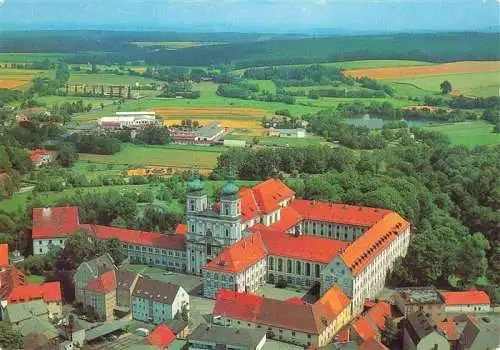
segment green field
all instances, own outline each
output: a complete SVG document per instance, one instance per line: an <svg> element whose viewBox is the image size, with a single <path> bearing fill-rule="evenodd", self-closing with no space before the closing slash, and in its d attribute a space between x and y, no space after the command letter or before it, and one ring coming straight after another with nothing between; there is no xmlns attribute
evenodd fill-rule
<svg viewBox="0 0 500 350"><path fill-rule="evenodd" d="M133 145L125 145L121 151L113 155L104 155L80 154L80 161L88 161L96 163L128 164L131 165L145 165L172 167L184 167L189 168L195 166L206 169L211 169L215 167L220 151L211 151L202 146L198 149L182 149L166 147L152 147Z"/></svg>
<svg viewBox="0 0 500 350"><path fill-rule="evenodd" d="M327 143L324 138L318 136L314 136L302 138L280 137L271 137L267 136L265 137L259 138L259 145L269 145L297 147L301 147L313 145L319 145Z"/></svg>
<svg viewBox="0 0 500 350"><path fill-rule="evenodd" d="M500 134L493 133L493 125L482 121L476 121L472 122L467 122L451 124L446 124L435 126L429 126L427 129L441 132L449 137L453 145L465 145L471 147L481 145L496 145L500 144Z"/></svg>
<svg viewBox="0 0 500 350"><path fill-rule="evenodd" d="M55 104L61 104L67 102L71 103L73 102L77 102L82 99L85 105L91 103L94 109L99 109L102 102L105 106L112 105L114 100L109 98L88 97L72 96L41 96L36 98L36 100L47 105L47 106L51 106Z"/></svg>
<svg viewBox="0 0 500 350"><path fill-rule="evenodd" d="M483 72L481 73L457 74L429 76L425 76L408 79L386 80L392 82L393 87L397 83L400 83L396 85L408 84L407 89L412 85L418 88L412 90L415 92L421 89L423 94L432 94L439 93L440 89L439 86L444 80L448 80L452 84L453 90L453 94L459 95L484 97L493 96L498 96L500 91L500 72Z"/></svg>

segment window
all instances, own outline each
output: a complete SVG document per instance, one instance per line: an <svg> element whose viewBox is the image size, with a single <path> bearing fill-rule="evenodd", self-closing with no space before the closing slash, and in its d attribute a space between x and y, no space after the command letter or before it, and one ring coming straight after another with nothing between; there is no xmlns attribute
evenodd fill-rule
<svg viewBox="0 0 500 350"><path fill-rule="evenodd" d="M295 331L292 331L292 336L295 336Z"/></svg>
<svg viewBox="0 0 500 350"><path fill-rule="evenodd" d="M282 265L283 263L281 258L278 258L278 271L282 272L281 271L283 270L283 266Z"/></svg>
<svg viewBox="0 0 500 350"><path fill-rule="evenodd" d="M311 275L311 267L309 262L307 262L305 268L306 266L306 275L309 276Z"/></svg>
<svg viewBox="0 0 500 350"><path fill-rule="evenodd" d="M299 274L300 276L301 272L301 263L302 262L298 261L296 263L296 274Z"/></svg>
<svg viewBox="0 0 500 350"><path fill-rule="evenodd" d="M270 270L274 270L274 259L273 257L269 257L269 268Z"/></svg>
<svg viewBox="0 0 500 350"><path fill-rule="evenodd" d="M225 232L225 236L228 237L229 235L229 231L226 227Z"/></svg>
<svg viewBox="0 0 500 350"><path fill-rule="evenodd" d="M50 240L49 239L48 244L52 244L52 240Z"/></svg>
<svg viewBox="0 0 500 350"><path fill-rule="evenodd" d="M60 240L60 244L63 244L63 240Z"/></svg>
<svg viewBox="0 0 500 350"><path fill-rule="evenodd" d="M287 273L292 273L292 262L291 260L287 260Z"/></svg>

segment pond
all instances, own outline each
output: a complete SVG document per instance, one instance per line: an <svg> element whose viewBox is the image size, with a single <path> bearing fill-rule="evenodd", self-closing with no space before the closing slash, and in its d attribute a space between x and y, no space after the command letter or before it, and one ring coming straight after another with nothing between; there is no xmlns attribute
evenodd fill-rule
<svg viewBox="0 0 500 350"><path fill-rule="evenodd" d="M384 124L394 122L395 120L386 119L382 119L377 117L371 117L368 115L359 117L347 118L345 119L347 123L359 126L364 126L370 129L381 129ZM431 124L431 121L427 120L407 120L408 125L411 127L422 127Z"/></svg>

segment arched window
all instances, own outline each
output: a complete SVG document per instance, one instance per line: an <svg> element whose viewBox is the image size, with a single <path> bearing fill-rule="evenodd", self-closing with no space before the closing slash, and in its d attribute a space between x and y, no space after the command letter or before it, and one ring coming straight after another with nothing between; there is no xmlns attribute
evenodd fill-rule
<svg viewBox="0 0 500 350"><path fill-rule="evenodd" d="M269 268L270 270L274 270L274 259L273 257L269 257Z"/></svg>
<svg viewBox="0 0 500 350"><path fill-rule="evenodd" d="M305 270L306 270L305 272L307 276L310 276L311 274L311 267L309 262L307 262L305 266Z"/></svg>

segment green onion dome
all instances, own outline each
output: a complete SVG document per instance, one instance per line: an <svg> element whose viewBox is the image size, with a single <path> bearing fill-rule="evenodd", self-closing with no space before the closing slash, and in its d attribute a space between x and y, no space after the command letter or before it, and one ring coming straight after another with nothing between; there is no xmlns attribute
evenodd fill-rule
<svg viewBox="0 0 500 350"><path fill-rule="evenodd" d="M224 184L222 188L221 195L224 196L230 196L239 194L239 188L236 184L235 179L234 177L230 177Z"/></svg>
<svg viewBox="0 0 500 350"><path fill-rule="evenodd" d="M204 188L203 183L198 176L192 176L189 181L188 184L188 190L191 192L195 192L202 191Z"/></svg>

